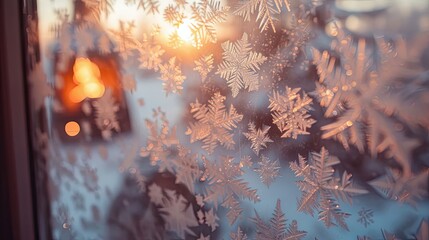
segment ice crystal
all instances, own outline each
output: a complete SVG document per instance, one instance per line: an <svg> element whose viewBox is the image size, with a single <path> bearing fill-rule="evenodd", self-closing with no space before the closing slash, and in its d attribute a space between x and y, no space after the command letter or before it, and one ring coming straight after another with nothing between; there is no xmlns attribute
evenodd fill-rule
<svg viewBox="0 0 429 240"><path fill-rule="evenodd" d="M368 209L362 208L358 213L359 217L357 221L364 225L366 227L371 224L374 223L373 216L373 211L372 209Z"/></svg>
<svg viewBox="0 0 429 240"><path fill-rule="evenodd" d="M190 27L192 34L194 44L198 49L208 43L215 43L217 40L217 33L215 28L216 24L226 21L227 14L229 7L225 6L221 6L221 2L217 0L200 0L198 3L194 2L191 6L192 17L193 22Z"/></svg>
<svg viewBox="0 0 429 240"><path fill-rule="evenodd" d="M180 145L176 135L176 127L170 127L164 112L158 110L154 110L155 121L146 119L146 125L149 131L149 135L147 141L146 146L142 147L140 152L140 156L149 158L153 166L158 165L158 171L163 172L168 171L176 175L175 184L183 184L188 188L190 192L194 193L194 183L198 180L201 175L201 171L198 165L197 154L193 154L190 150Z"/></svg>
<svg viewBox="0 0 429 240"><path fill-rule="evenodd" d="M192 232L191 227L198 226L198 222L196 218L193 210L184 197L172 190L165 190L167 197L163 197L163 198L160 210L162 217L166 223L166 230L176 232L178 236L182 239L184 239L186 234L194 235L193 230Z"/></svg>
<svg viewBox="0 0 429 240"><path fill-rule="evenodd" d="M184 42L180 36L177 30L174 30L169 36L168 46L174 49L177 49L181 47L184 43Z"/></svg>
<svg viewBox="0 0 429 240"><path fill-rule="evenodd" d="M290 167L294 172L297 177L301 177L304 179L297 182L299 188L303 193L302 197L298 200L298 210L313 215L315 210L319 211L319 220L323 221L327 227L338 225L344 229L348 229L345 219L350 215L342 212L336 199L351 202L352 196L354 195L367 193L367 191L353 186L351 179L351 174L344 172L341 179L334 177L335 170L331 167L341 162L334 156L330 156L326 149L322 148L320 153L312 152L309 155L309 162L306 161L304 157L299 156L298 163L294 162L290 162Z"/></svg>
<svg viewBox="0 0 429 240"><path fill-rule="evenodd" d="M121 55L125 60L130 55L132 50L134 49L136 45L136 41L134 37L133 38L133 33L135 26L134 21L130 21L126 22L122 21L119 21L119 29L117 30L110 30L111 34L112 32L113 37L116 41L117 45L116 44L116 49Z"/></svg>
<svg viewBox="0 0 429 240"><path fill-rule="evenodd" d="M199 103L198 99L195 103L191 103L191 112L194 118L197 122L190 124L186 133L186 134L191 136L191 143L202 140L203 144L203 148L210 154L213 153L214 149L220 144L224 146L228 149L232 149L235 143L233 139L233 135L232 131L242 119L243 115L237 113L233 105L230 106L229 111L226 110L224 102L226 98L217 91L209 101L208 105Z"/></svg>
<svg viewBox="0 0 429 240"><path fill-rule="evenodd" d="M256 190L249 187L247 182L242 179L243 172L239 164L234 163L232 157L224 156L218 161L210 161L205 158L204 163L205 171L201 179L208 182L207 193L205 199L206 202L213 202L217 206L219 202L225 207L229 209L231 207L241 198L245 198L257 203L259 200Z"/></svg>
<svg viewBox="0 0 429 240"><path fill-rule="evenodd" d="M278 129L282 132L282 138L286 138L290 137L296 139L300 135L304 135L309 134L306 129L311 127L316 121L310 117L309 110L311 110L312 99L305 93L299 96L298 92L302 89L298 88L291 89L287 86L283 95L276 91L275 90L269 98L270 103L269 107L271 111L273 119L273 123L277 125Z"/></svg>
<svg viewBox="0 0 429 240"><path fill-rule="evenodd" d="M180 12L181 8L179 6L175 6L171 4L164 9L164 14L163 14L165 21L176 27L178 27L182 24L183 24L185 18L186 18L185 14L181 11Z"/></svg>
<svg viewBox="0 0 429 240"><path fill-rule="evenodd" d="M298 230L298 226L297 221L293 220L292 223L287 226L287 220L281 208L281 202L278 198L272 217L268 223L264 222L255 210L256 217L252 219L256 225L256 240L284 240L282 239L298 240L302 239L308 234L304 231Z"/></svg>
<svg viewBox="0 0 429 240"><path fill-rule="evenodd" d="M213 54L211 54L202 57L194 62L196 66L194 69L196 72L197 70L201 77L201 81L204 82L206 79L208 75L213 69L214 68L213 64L214 60L213 58Z"/></svg>
<svg viewBox="0 0 429 240"><path fill-rule="evenodd" d="M256 21L259 22L259 28L261 32L269 28L271 28L276 33L276 29L275 25L278 20L278 16L281 11L283 6L286 6L289 11L290 9L290 5L288 0L247 0L238 7L234 12L234 14L238 15L244 18L244 21L250 21L252 15L256 14Z"/></svg>
<svg viewBox="0 0 429 240"><path fill-rule="evenodd" d="M216 229L219 225L218 223L219 219L217 215L214 211L215 210L211 209L205 214L205 220L206 224L210 227L212 232L216 230Z"/></svg>
<svg viewBox="0 0 429 240"><path fill-rule="evenodd" d="M264 125L263 124L262 129L256 129L256 127L255 123L251 122L249 122L248 127L249 132L247 132L243 133L247 139L251 141L251 147L254 152L258 155L260 150L267 147L267 143L273 142L273 140L269 137L268 132L271 127L269 126Z"/></svg>
<svg viewBox="0 0 429 240"><path fill-rule="evenodd" d="M194 186L195 182L199 179L201 175L201 171L198 165L197 156L196 154L192 154L191 151L183 147L179 146L178 149L179 152L177 157L174 162L175 166L176 179L176 183L183 183L188 188L190 192L194 193Z"/></svg>
<svg viewBox="0 0 429 240"><path fill-rule="evenodd" d="M103 96L97 99L93 103L95 110L95 122L97 126L101 131L102 137L107 140L111 139L113 129L117 132L121 131L120 130L120 126L116 115L119 110L119 106L116 102L111 89L106 89L106 90Z"/></svg>
<svg viewBox="0 0 429 240"><path fill-rule="evenodd" d="M237 232L231 232L230 235L230 239L233 240L246 240L248 239L246 234L244 233L243 232L240 228L241 227L238 227Z"/></svg>
<svg viewBox="0 0 429 240"><path fill-rule="evenodd" d="M135 79L133 75L128 74L124 76L123 77L121 80L121 85L123 89L132 93L133 92L136 90L137 84Z"/></svg>
<svg viewBox="0 0 429 240"><path fill-rule="evenodd" d="M419 143L415 140L407 138L403 132L396 130L397 121L394 119L403 120L412 127L420 124L427 126L427 116L417 109L427 108L429 103L419 100L412 100L421 96L421 87L413 81L408 83L406 88L394 87L401 83L400 76L404 76L402 64L404 57L400 50L403 44L399 41L395 42L395 46L383 39L377 39L373 57L367 53L369 47L364 39L358 40L357 44L340 30L337 39L333 41L334 54L339 55L338 59L334 57L327 51L321 52L315 49L313 51L314 59L319 75L319 82L317 92L321 106L326 107L325 117L336 117L335 122L326 125L321 128L324 132L322 138L335 138L341 142L345 148L349 150L349 145L355 145L362 154L367 146L374 159L378 153L386 152L388 157L393 157L402 165L404 172L404 176L409 176L411 172L410 166L412 149ZM409 116L414 116L413 120L409 121Z"/></svg>
<svg viewBox="0 0 429 240"><path fill-rule="evenodd" d="M262 182L263 183L268 187L269 187L272 182L278 177L280 169L280 164L278 160L271 160L267 157L263 155L261 157L261 161L259 164L258 168L254 169L259 175Z"/></svg>
<svg viewBox="0 0 429 240"><path fill-rule="evenodd" d="M176 63L176 57L171 57L167 64L163 64L159 66L161 75L160 78L163 82L163 87L166 94L167 95L170 93L181 93L183 89L182 83L183 83L186 78L182 73L182 72L180 68Z"/></svg>
<svg viewBox="0 0 429 240"><path fill-rule="evenodd" d="M265 62L267 58L260 53L253 52L248 38L248 34L244 33L241 39L233 43L229 41L222 43L223 53L223 62L220 64L216 73L226 80L228 85L231 89L233 97L236 97L241 89L248 89L248 91L255 91L259 89L259 77L257 72L260 68L260 65Z"/></svg>
<svg viewBox="0 0 429 240"><path fill-rule="evenodd" d="M152 69L156 71L158 71L162 61L161 57L162 57L165 51L161 46L155 42L153 38L154 37L150 38L145 34L144 33L142 41L138 42L137 47L137 49L139 53L140 68L145 69Z"/></svg>
<svg viewBox="0 0 429 240"><path fill-rule="evenodd" d="M151 202L158 205L162 205L163 203L164 196L163 195L162 188L155 183L152 183L148 188L148 195L150 199Z"/></svg>
<svg viewBox="0 0 429 240"><path fill-rule="evenodd" d="M149 136L147 137L147 141L146 146L141 148L140 156L145 157L150 157L151 165L159 165L159 172L168 171L173 172L174 163L171 159L172 153L179 143L176 136L176 128L174 127L170 128L169 123L165 115L165 113L159 110L154 110L154 114L155 120L153 121L146 119L146 126L149 131Z"/></svg>
<svg viewBox="0 0 429 240"><path fill-rule="evenodd" d="M416 175L412 175L408 177L401 177L400 173L396 171L392 170L389 171L383 176L368 183L378 192L387 199L391 199L400 202L404 202L408 203L412 205L416 205L418 201L428 196L428 191L427 191L429 175L429 170L425 169Z"/></svg>

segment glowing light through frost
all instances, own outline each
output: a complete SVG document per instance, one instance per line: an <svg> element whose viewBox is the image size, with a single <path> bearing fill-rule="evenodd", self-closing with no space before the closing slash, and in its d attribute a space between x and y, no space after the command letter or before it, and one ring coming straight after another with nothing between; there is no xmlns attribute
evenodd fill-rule
<svg viewBox="0 0 429 240"><path fill-rule="evenodd" d="M73 88L70 92L69 96L71 101L75 103L81 102L86 98L97 98L102 97L105 91L105 87L100 80L100 71L97 65L86 58L77 58L73 67L74 74L73 79L74 83L78 85Z"/></svg>

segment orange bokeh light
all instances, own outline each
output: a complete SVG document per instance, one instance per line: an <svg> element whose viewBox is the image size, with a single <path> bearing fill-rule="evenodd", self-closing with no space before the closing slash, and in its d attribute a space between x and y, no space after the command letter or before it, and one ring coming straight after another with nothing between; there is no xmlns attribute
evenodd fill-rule
<svg viewBox="0 0 429 240"><path fill-rule="evenodd" d="M77 122L73 121L68 122L65 126L65 131L67 135L73 137L79 134L80 130L80 126Z"/></svg>
<svg viewBox="0 0 429 240"><path fill-rule="evenodd" d="M77 58L73 67L73 81L76 85L69 93L70 100L75 103L78 103L82 101L86 98L97 98L102 97L105 91L105 87L100 78L100 70L98 66L90 60L86 58Z"/></svg>

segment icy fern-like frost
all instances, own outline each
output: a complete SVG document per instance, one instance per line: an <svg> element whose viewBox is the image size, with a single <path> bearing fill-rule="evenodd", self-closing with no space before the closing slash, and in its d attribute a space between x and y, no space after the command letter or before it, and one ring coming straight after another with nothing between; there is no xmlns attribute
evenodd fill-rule
<svg viewBox="0 0 429 240"><path fill-rule="evenodd" d="M270 103L269 107L271 111L273 119L273 123L277 125L278 129L282 132L282 138L290 138L296 139L300 135L304 135L309 134L306 129L311 127L316 121L310 117L309 110L311 110L312 99L305 93L299 94L300 88L296 88L292 89L287 86L284 94L280 94L278 91L274 91L272 95L269 98Z"/></svg>
<svg viewBox="0 0 429 240"><path fill-rule="evenodd" d="M259 28L261 32L269 28L271 28L276 33L276 29L275 25L278 20L278 16L281 11L283 6L286 6L290 12L290 5L288 0L247 0L238 7L234 12L234 14L243 17L245 21L250 21L252 15L256 13L256 21L259 22Z"/></svg>
<svg viewBox="0 0 429 240"><path fill-rule="evenodd" d="M258 155L260 150L267 147L267 143L273 142L273 140L269 137L268 132L271 127L269 126L264 125L263 124L262 129L256 129L255 123L251 122L248 124L248 128L249 132L247 132L243 133L247 139L251 141L251 147L254 152Z"/></svg>
<svg viewBox="0 0 429 240"><path fill-rule="evenodd" d="M260 68L260 65L265 62L267 58L260 53L253 52L249 41L248 40L248 36L245 32L241 39L233 43L229 41L222 44L223 51L223 62L220 64L216 73L226 80L228 85L231 89L233 97L236 97L241 89L248 89L248 91L255 91L259 89L259 77L257 72Z"/></svg>
<svg viewBox="0 0 429 240"><path fill-rule="evenodd" d="M217 39L217 33L215 28L216 24L226 21L228 9L229 11L229 7L225 6L221 6L221 2L217 0L200 0L198 3L194 2L191 6L192 18L193 22L190 27L193 39L193 43L198 49L208 43L216 43Z"/></svg>
<svg viewBox="0 0 429 240"><path fill-rule="evenodd" d="M190 135L191 139L190 138L191 143L202 140L203 144L203 147L210 155L216 147L220 144L224 146L228 149L232 149L235 143L233 139L233 135L232 131L242 119L243 115L237 113L233 105L230 106L229 111L226 110L224 102L226 97L217 92L209 101L208 105L199 103L198 99L195 103L191 103L191 112L194 118L197 122L190 124L185 134Z"/></svg>
<svg viewBox="0 0 429 240"><path fill-rule="evenodd" d="M256 217L252 219L256 226L256 240L300 240L304 238L308 234L304 231L298 230L298 225L297 221L293 220L292 223L287 226L287 221L283 212L281 208L281 202L278 198L272 217L268 223L264 222L255 210Z"/></svg>
<svg viewBox="0 0 429 240"><path fill-rule="evenodd" d="M182 73L182 72L180 68L176 63L176 57L172 57L166 64L159 65L161 75L160 78L163 82L163 87L166 94L167 95L170 93L181 93L183 89L182 83L183 83L186 78Z"/></svg>
<svg viewBox="0 0 429 240"><path fill-rule="evenodd" d="M298 186L304 195L298 200L298 210L313 215L315 210L319 211L319 220L323 222L328 227L338 225L343 228L349 230L345 220L350 214L342 212L337 201L339 199L351 203L352 195L362 194L366 193L366 190L354 187L351 180L351 174L344 172L341 179L334 176L335 170L331 167L341 162L334 156L330 156L326 149L322 148L320 153L312 152L309 155L309 163L301 156L299 156L298 163L294 162L290 162L290 167L297 177L303 178L303 180L297 181Z"/></svg>

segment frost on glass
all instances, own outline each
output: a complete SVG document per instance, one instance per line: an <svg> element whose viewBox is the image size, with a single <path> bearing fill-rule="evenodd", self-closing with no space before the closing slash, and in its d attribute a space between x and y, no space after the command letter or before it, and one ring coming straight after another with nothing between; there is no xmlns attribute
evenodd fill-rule
<svg viewBox="0 0 429 240"><path fill-rule="evenodd" d="M145 0L38 0L36 12L29 4L25 20L29 102L35 166L35 179L41 220L47 239L324 239L428 239L429 107L429 4L424 1L414 1L252 0L177 0L167 1Z"/></svg>

